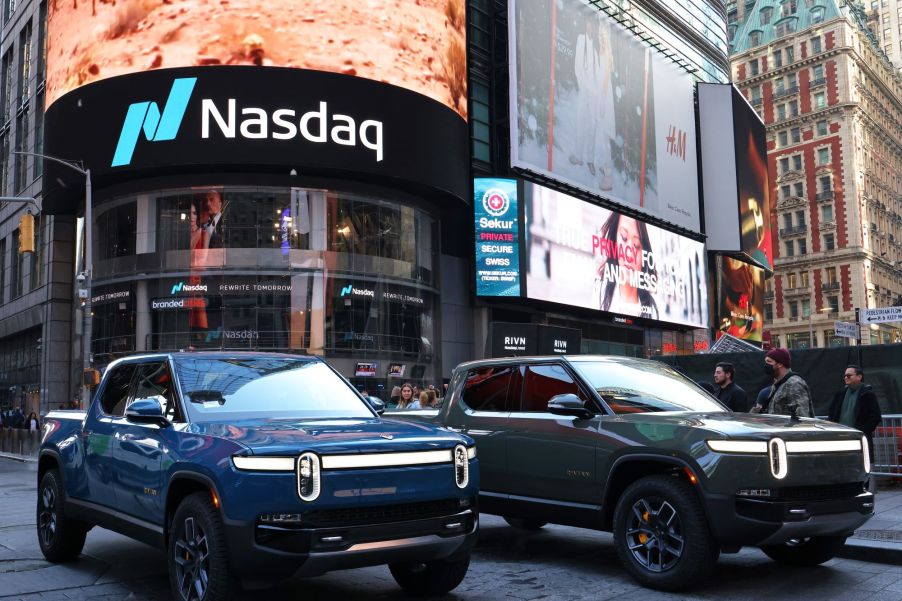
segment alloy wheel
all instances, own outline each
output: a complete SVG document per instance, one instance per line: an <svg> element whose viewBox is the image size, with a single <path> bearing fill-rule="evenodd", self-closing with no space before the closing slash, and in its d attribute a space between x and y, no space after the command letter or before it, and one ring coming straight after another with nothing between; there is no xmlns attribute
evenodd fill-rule
<svg viewBox="0 0 902 601"><path fill-rule="evenodd" d="M184 521L181 533L177 538L174 545L176 576L181 597L185 601L201 601L207 591L209 583L209 550L207 537L202 527L194 517L187 517Z"/></svg>
<svg viewBox="0 0 902 601"><path fill-rule="evenodd" d="M40 503L40 510L38 528L42 544L45 548L49 548L53 543L55 539L57 530L57 506L55 492L51 486L46 486L41 490Z"/></svg>
<svg viewBox="0 0 902 601"><path fill-rule="evenodd" d="M634 559L647 570L660 573L669 570L679 561L682 555L685 541L682 525L679 514L673 506L665 500L657 498L640 498L632 506L626 529L627 546Z"/></svg>

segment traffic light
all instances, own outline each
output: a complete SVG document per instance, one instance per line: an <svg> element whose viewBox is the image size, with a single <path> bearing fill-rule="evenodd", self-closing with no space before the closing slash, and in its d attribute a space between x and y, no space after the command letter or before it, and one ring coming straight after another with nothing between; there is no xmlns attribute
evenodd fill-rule
<svg viewBox="0 0 902 601"><path fill-rule="evenodd" d="M35 217L28 212L20 216L19 227L19 254L32 253L35 251L35 237L34 233L35 225Z"/></svg>

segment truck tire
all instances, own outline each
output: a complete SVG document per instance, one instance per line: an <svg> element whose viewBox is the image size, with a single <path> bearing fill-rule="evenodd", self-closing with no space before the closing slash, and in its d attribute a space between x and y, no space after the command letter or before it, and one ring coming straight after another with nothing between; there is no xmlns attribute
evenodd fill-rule
<svg viewBox="0 0 902 601"><path fill-rule="evenodd" d="M813 537L801 539L795 539L779 545L769 545L760 547L763 552L775 561L792 565L805 566L812 566L819 565L831 559L838 553L840 548L845 544L847 536L830 536L826 537Z"/></svg>
<svg viewBox="0 0 902 601"><path fill-rule="evenodd" d="M503 516L503 519L511 526L515 528L527 531L537 531L544 527L548 523L543 521L511 517Z"/></svg>
<svg viewBox="0 0 902 601"><path fill-rule="evenodd" d="M221 517L209 493L194 493L182 500L175 512L171 523L167 555L171 588L174 598L183 601L221 601L230 599L239 586L237 578L231 575L225 533Z"/></svg>
<svg viewBox="0 0 902 601"><path fill-rule="evenodd" d="M84 546L87 532L91 528L88 524L66 517L63 504L65 497L60 474L57 469L51 469L44 474L39 485L36 512L37 533L40 547L44 556L48 561L56 563L71 561L79 556Z"/></svg>
<svg viewBox="0 0 902 601"><path fill-rule="evenodd" d="M400 587L410 593L418 595L433 596L442 595L454 589L460 584L467 573L470 561L470 554L468 553L462 558L438 560L421 563L405 563L393 564L389 566L392 575Z"/></svg>
<svg viewBox="0 0 902 601"><path fill-rule="evenodd" d="M656 475L639 479L628 487L617 502L613 524L615 549L620 560L634 579L644 586L657 590L674 591L685 589L708 575L713 568L719 555L719 548L711 535L703 509L696 493L688 482L677 477L666 475Z"/></svg>

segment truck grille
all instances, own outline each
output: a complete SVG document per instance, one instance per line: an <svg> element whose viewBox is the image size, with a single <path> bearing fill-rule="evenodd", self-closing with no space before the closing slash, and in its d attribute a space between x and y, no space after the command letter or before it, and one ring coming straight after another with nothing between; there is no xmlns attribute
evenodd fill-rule
<svg viewBox="0 0 902 601"><path fill-rule="evenodd" d="M818 486L785 487L777 489L774 496L779 499L787 501L811 501L837 499L854 497L864 492L864 487L862 483L854 482L856 483L848 483Z"/></svg>
<svg viewBox="0 0 902 601"><path fill-rule="evenodd" d="M311 511L303 514L302 521L305 527L338 527L369 524L376 524L421 519L454 514L466 509L460 505L459 499L447 499L436 501L400 504L372 507L353 507Z"/></svg>

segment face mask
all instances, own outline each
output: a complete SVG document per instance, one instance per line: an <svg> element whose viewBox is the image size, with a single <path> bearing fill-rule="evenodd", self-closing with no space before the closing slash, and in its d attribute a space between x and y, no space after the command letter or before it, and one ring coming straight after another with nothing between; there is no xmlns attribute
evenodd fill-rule
<svg viewBox="0 0 902 601"><path fill-rule="evenodd" d="M775 366L771 364L765 363L764 366L764 370L765 374L769 376L773 376L775 372Z"/></svg>

